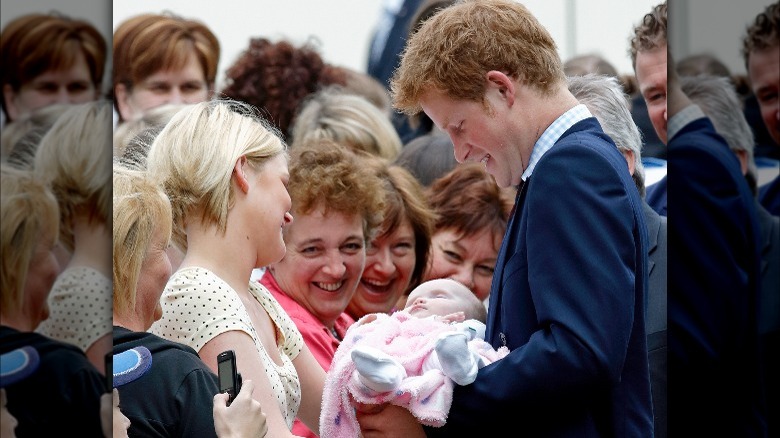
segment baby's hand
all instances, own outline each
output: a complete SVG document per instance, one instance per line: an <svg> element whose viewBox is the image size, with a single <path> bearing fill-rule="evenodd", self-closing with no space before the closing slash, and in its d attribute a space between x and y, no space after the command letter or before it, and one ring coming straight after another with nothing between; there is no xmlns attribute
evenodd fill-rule
<svg viewBox="0 0 780 438"><path fill-rule="evenodd" d="M462 312L456 312L446 315L437 317L438 320L446 323L450 323L461 322L465 320L465 313L461 311Z"/></svg>

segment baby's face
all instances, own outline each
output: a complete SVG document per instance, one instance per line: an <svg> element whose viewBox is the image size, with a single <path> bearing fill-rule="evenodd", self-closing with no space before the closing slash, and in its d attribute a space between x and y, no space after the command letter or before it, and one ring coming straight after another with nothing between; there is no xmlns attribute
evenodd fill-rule
<svg viewBox="0 0 780 438"><path fill-rule="evenodd" d="M469 303L467 299L472 293L469 289L454 280L444 279L427 281L416 288L410 293L405 310L413 316L421 318L434 315L441 316L445 316L457 312L465 311L468 307Z"/></svg>

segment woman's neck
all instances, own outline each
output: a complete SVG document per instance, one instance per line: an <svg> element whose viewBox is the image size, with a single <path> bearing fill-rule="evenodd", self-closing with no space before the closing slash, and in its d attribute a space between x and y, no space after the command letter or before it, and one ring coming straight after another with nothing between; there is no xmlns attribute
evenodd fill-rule
<svg viewBox="0 0 780 438"><path fill-rule="evenodd" d="M37 326L28 318L27 318L19 312L12 315L0 314L0 325L4 326L9 327L18 331L23 332L33 332Z"/></svg>
<svg viewBox="0 0 780 438"><path fill-rule="evenodd" d="M187 251L179 267L201 267L209 270L222 279L238 292L246 291L252 271L255 267L256 256L254 250L248 243L245 237L231 232L230 223L227 228L227 232L223 233L214 225L204 226L200 221L186 226L187 242Z"/></svg>
<svg viewBox="0 0 780 438"><path fill-rule="evenodd" d="M73 218L73 224L74 248L72 256L68 264L68 268L82 266L86 266L95 269L107 278L112 278L112 234L110 228L104 223L93 221L91 223L86 215L78 215Z"/></svg>

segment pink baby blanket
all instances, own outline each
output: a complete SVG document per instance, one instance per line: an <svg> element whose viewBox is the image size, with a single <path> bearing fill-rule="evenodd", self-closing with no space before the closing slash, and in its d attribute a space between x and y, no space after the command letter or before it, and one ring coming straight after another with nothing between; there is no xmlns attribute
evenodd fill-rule
<svg viewBox="0 0 780 438"><path fill-rule="evenodd" d="M387 402L407 408L422 424L439 427L445 424L452 399L453 382L440 371L435 369L423 372L423 363L433 350L438 337L442 333L456 330L455 326L429 318L415 318L402 310L391 315L379 314L367 315L360 319L348 330L344 339L337 350L325 382L319 432L323 438L354 438L360 436L360 430L350 396L357 402L371 404L381 404ZM355 345L365 345L380 349L400 362L406 370L407 376L396 391L377 395L359 381L350 353ZM472 345L487 354L491 362L506 355L508 351L497 354L484 340L475 339L470 342L485 345ZM377 319L366 324L373 318Z"/></svg>

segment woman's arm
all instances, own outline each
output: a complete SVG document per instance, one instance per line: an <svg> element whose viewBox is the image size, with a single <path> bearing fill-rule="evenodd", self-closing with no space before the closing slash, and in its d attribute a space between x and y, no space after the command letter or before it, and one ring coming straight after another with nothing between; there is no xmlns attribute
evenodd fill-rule
<svg viewBox="0 0 780 438"><path fill-rule="evenodd" d="M105 367L105 354L113 350L113 335L111 331L99 338L87 348L85 353L89 361L96 367L98 371L105 375L106 372Z"/></svg>
<svg viewBox="0 0 780 438"><path fill-rule="evenodd" d="M277 437L289 437L293 436L287 426L265 370L265 366L260 359L253 340L247 333L235 330L222 333L208 341L198 352L201 358L213 372L218 373L217 362L217 355L226 350L231 350L235 352L237 369L244 380L252 380L255 384L253 398L259 402L263 411L267 416L268 436Z"/></svg>
<svg viewBox="0 0 780 438"><path fill-rule="evenodd" d="M293 361L295 367L300 380L302 397L298 418L305 423L307 427L315 433L319 435L319 422L325 377L325 373L306 345L304 345L301 351Z"/></svg>

